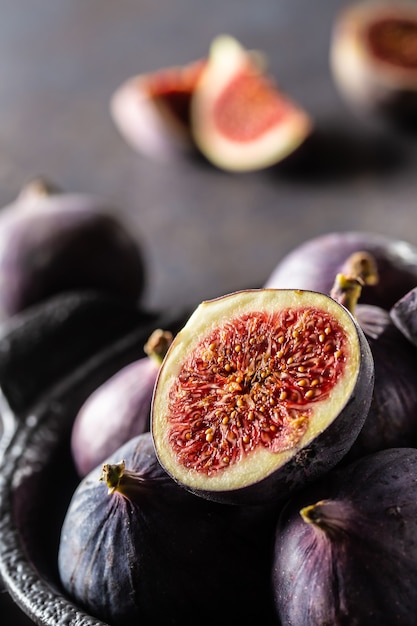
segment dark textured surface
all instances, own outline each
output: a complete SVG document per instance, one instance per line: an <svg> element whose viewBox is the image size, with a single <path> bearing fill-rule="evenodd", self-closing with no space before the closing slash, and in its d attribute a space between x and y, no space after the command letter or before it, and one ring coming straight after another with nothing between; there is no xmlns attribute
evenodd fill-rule
<svg viewBox="0 0 417 626"><path fill-rule="evenodd" d="M152 308L182 307L239 288L262 285L282 255L306 238L339 229L366 229L404 238L417 245L416 216L417 134L391 128L374 120L362 120L347 109L334 87L328 63L331 26L338 10L348 2L340 0L322 0L319 4L306 0L211 1L210 6L188 0L74 0L70 2L1 0L0 35L0 207L12 202L27 179L42 173L66 190L92 192L108 197L129 220L143 246L150 274L146 302ZM236 175L220 172L201 161L182 158L168 164L152 161L134 153L117 132L109 116L108 103L113 91L128 77L172 64L181 64L206 55L211 39L222 31L235 35L246 46L266 51L271 71L283 88L313 115L318 130L301 158L267 171ZM1 621L19 626L19 617L12 612L7 598L0 594Z"/></svg>

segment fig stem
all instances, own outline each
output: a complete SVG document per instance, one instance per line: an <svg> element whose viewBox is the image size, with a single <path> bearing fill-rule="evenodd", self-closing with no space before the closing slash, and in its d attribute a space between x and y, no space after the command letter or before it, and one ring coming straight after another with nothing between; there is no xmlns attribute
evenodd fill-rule
<svg viewBox="0 0 417 626"><path fill-rule="evenodd" d="M148 339L144 346L144 350L146 354L156 362L156 364L160 366L173 340L173 334L169 331L165 331L161 329L155 329L152 333Z"/></svg>
<svg viewBox="0 0 417 626"><path fill-rule="evenodd" d="M108 488L108 494L111 495L117 492L129 500L134 501L136 493L142 493L144 486L146 486L147 482L146 478L136 473L126 469L125 460L114 464L103 464L102 473L99 480L105 482Z"/></svg>
<svg viewBox="0 0 417 626"><path fill-rule="evenodd" d="M39 198L57 194L62 192L57 185L46 179L45 177L39 176L28 181L19 192L18 199L19 204L22 203L30 202Z"/></svg>
<svg viewBox="0 0 417 626"><path fill-rule="evenodd" d="M363 284L363 285L372 286L376 285L379 281L379 275L376 261L374 257L371 253L364 251L357 251L350 255L344 264L341 273L350 277L355 278Z"/></svg>
<svg viewBox="0 0 417 626"><path fill-rule="evenodd" d="M329 295L340 304L344 306L353 315L355 315L356 307L357 304L361 295L363 283L357 278L338 273L336 276L333 286Z"/></svg>
<svg viewBox="0 0 417 626"><path fill-rule="evenodd" d="M108 493L113 494L118 488L122 477L125 471L125 461L121 461L120 463L114 464L104 464L102 469L102 473L99 480L105 482L108 488Z"/></svg>
<svg viewBox="0 0 417 626"><path fill-rule="evenodd" d="M315 524L315 525L319 526L323 523L322 506L325 501L319 501L314 504L303 507L300 511L300 514L304 522L311 524Z"/></svg>
<svg viewBox="0 0 417 626"><path fill-rule="evenodd" d="M313 504L303 507L299 512L304 522L311 524L326 532L327 535L338 534L347 530L349 525L349 520L352 516L352 510L346 502L339 500L333 500L320 500Z"/></svg>

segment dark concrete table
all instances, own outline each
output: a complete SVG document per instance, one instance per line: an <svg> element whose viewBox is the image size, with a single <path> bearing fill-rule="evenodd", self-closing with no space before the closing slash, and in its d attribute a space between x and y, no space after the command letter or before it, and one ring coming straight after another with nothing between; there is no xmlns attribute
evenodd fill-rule
<svg viewBox="0 0 417 626"><path fill-rule="evenodd" d="M356 117L339 98L330 73L328 59L331 25L338 10L347 3L340 0L229 0L194 1L188 0L76 0L58 2L50 0L2 0L0 27L0 207L12 201L26 180L41 173L68 191L86 191L109 197L131 221L144 248L149 274L146 302L154 308L187 305L240 288L261 286L278 261L292 247L307 238L332 230L368 229L404 238L416 244L417 136ZM204 56L214 35L230 32L247 47L262 49L269 58L270 70L284 90L305 107L316 121L317 137L308 157L299 165L243 174L227 174L196 160L179 158L168 164L150 160L134 152L123 140L111 121L108 105L112 93L120 83L132 75L190 61ZM0 614L5 612L0 595ZM8 621L17 625L17 616Z"/></svg>

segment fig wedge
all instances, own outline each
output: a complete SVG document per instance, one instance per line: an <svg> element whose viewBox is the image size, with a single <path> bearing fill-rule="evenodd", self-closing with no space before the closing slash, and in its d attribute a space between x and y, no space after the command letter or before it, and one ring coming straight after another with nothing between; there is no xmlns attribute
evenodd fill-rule
<svg viewBox="0 0 417 626"><path fill-rule="evenodd" d="M234 38L228 35L220 35L213 40L207 62L197 83L191 103L191 119L192 131L195 142L202 154L214 165L224 170L239 172L261 169L276 164L298 148L312 131L312 121L309 115L278 88L274 80L264 70L252 53L248 51Z"/></svg>

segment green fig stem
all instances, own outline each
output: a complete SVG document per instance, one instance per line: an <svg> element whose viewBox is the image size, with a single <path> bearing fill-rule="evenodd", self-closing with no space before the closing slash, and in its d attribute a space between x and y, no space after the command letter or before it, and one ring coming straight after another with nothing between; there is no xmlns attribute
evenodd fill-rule
<svg viewBox="0 0 417 626"><path fill-rule="evenodd" d="M341 273L350 277L355 278L363 284L363 285L372 286L376 285L379 281L379 276L377 264L375 258L371 253L364 251L357 251L348 257L343 266Z"/></svg>
<svg viewBox="0 0 417 626"><path fill-rule="evenodd" d="M160 366L173 340L173 334L169 331L165 331L161 329L155 329L150 336L144 346L144 350L147 355L155 361L158 366Z"/></svg>
<svg viewBox="0 0 417 626"><path fill-rule="evenodd" d="M332 288L330 294L332 298L349 310L352 315L355 315L356 307L361 295L363 283L356 278L344 275L346 274L339 273L337 274Z"/></svg>
<svg viewBox="0 0 417 626"><path fill-rule="evenodd" d="M109 496L117 492L129 500L133 500L138 491L143 491L143 487L146 482L146 479L139 475L126 469L125 460L114 464L103 464L102 473L99 480L105 482L108 488Z"/></svg>

